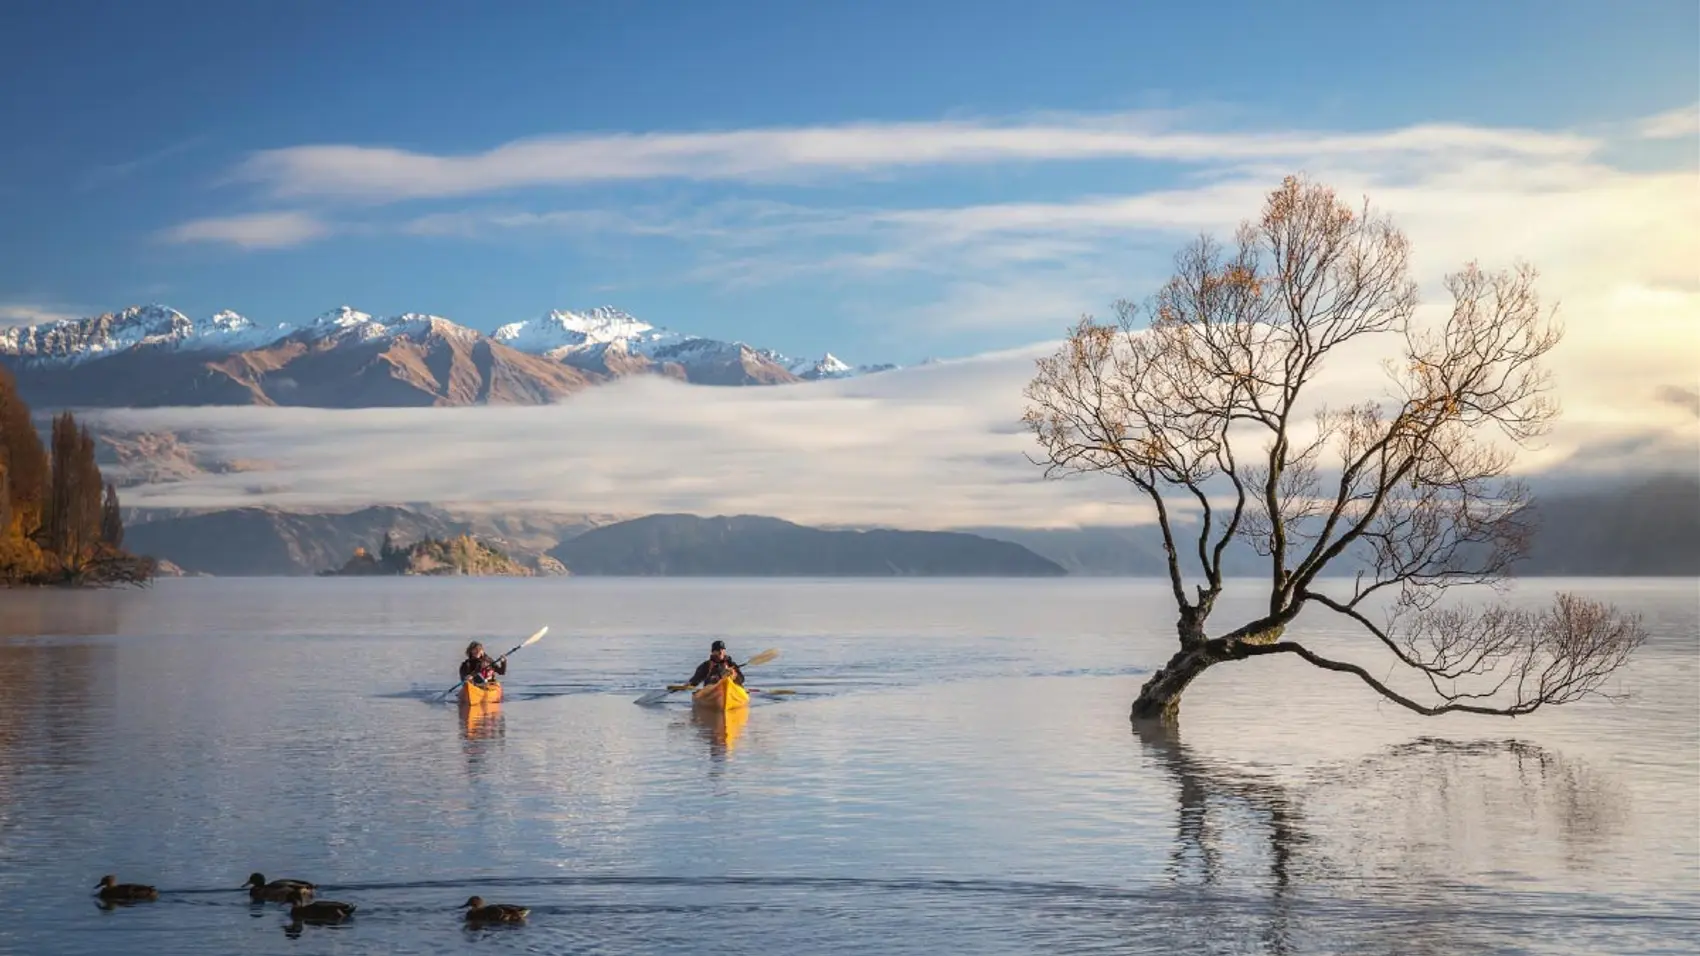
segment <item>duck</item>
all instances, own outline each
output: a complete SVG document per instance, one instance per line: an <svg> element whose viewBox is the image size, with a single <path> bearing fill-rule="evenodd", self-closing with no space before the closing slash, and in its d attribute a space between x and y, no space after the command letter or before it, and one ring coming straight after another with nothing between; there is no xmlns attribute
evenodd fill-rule
<svg viewBox="0 0 1700 956"><path fill-rule="evenodd" d="M295 886L288 890L285 900L292 904L290 912L293 919L299 922L339 922L352 916L357 907L347 903L325 900L308 902L312 891L303 886Z"/></svg>
<svg viewBox="0 0 1700 956"><path fill-rule="evenodd" d="M99 891L98 896L102 901L117 902L131 902L147 900L157 900L159 895L156 887L139 884L118 884L114 875L108 874L95 886Z"/></svg>
<svg viewBox="0 0 1700 956"><path fill-rule="evenodd" d="M529 908L505 904L486 904L480 896L472 896L463 906L467 908L466 922L523 922L529 913Z"/></svg>
<svg viewBox="0 0 1700 956"><path fill-rule="evenodd" d="M296 888L306 889L309 898L316 889L315 884L303 880L283 879L267 882L262 873L254 872L243 887L249 889L251 900L255 902L269 901L278 902L288 902L290 892Z"/></svg>

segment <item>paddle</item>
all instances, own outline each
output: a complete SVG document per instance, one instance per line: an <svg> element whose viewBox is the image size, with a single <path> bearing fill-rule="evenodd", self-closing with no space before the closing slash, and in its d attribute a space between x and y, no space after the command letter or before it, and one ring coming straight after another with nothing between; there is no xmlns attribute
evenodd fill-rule
<svg viewBox="0 0 1700 956"><path fill-rule="evenodd" d="M687 684L672 684L665 688L649 692L636 699L634 703L647 705L661 701L672 694L682 690L690 689L691 685ZM768 649L757 654L742 664L737 666L741 669L766 663L778 657L780 652L776 649Z"/></svg>
<svg viewBox="0 0 1700 956"><path fill-rule="evenodd" d="M541 640L549 629L546 625L537 631L520 644L501 655L493 663L500 662L519 650ZM459 688L464 681L460 681L439 696L436 700L441 701L445 699Z"/></svg>

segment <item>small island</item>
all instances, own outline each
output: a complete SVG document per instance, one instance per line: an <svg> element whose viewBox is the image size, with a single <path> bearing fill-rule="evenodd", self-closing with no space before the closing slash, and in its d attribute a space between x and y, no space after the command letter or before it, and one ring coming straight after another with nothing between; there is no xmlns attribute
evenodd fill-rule
<svg viewBox="0 0 1700 956"><path fill-rule="evenodd" d="M418 575L439 576L536 576L536 571L517 562L504 553L466 534L444 539L426 538L411 545L400 546L392 533L375 554L363 547L358 547L351 558L341 568L319 572L320 576Z"/></svg>

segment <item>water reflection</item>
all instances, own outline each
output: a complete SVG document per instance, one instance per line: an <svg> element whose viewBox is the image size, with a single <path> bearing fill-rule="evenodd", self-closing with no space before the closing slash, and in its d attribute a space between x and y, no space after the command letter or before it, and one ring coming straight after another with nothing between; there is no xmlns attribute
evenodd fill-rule
<svg viewBox="0 0 1700 956"><path fill-rule="evenodd" d="M1147 757L1171 778L1178 793L1166 876L1175 887L1257 888L1266 906L1256 921L1257 953L1288 954L1339 928L1329 906L1351 900L1384 910L1385 917L1354 925L1354 945L1426 956L1468 951L1512 926L1490 927L1491 918L1512 923L1531 914L1511 913L1462 920L1429 916L1470 907L1472 878L1513 876L1535 879L1552 869L1545 855L1560 847L1567 863L1579 872L1598 872L1601 852L1610 844L1626 812L1622 789L1576 762L1529 742L1511 739L1459 741L1428 737L1388 747L1359 760L1324 767L1295 782L1213 761L1185 743L1177 729L1135 726L1134 734ZM1325 819L1329 824L1313 834L1306 817ZM1214 931L1206 924L1198 931L1207 939ZM1248 926L1230 930L1243 940Z"/></svg>
<svg viewBox="0 0 1700 956"><path fill-rule="evenodd" d="M462 747L466 762L467 773L471 776L476 776L486 768L486 764L501 751L505 738L505 722L501 703L459 704L459 712L461 724Z"/></svg>
<svg viewBox="0 0 1700 956"><path fill-rule="evenodd" d="M463 726L463 737L468 740L487 739L504 736L505 730L501 703L459 704Z"/></svg>
<svg viewBox="0 0 1700 956"><path fill-rule="evenodd" d="M108 913L114 912L118 910L147 905L155 901L131 900L107 900L96 896L92 900L96 908Z"/></svg>
<svg viewBox="0 0 1700 956"><path fill-rule="evenodd" d="M106 645L48 643L21 645L0 643L0 672L6 678L6 699L0 707L0 865L22 856L22 846L45 835L22 825L17 809L28 803L29 793L41 790L43 783L74 773L74 769L97 764L104 758L95 744L99 727L105 724L114 694L117 649ZM79 797L67 790L57 794L66 806L76 805Z"/></svg>
<svg viewBox="0 0 1700 956"><path fill-rule="evenodd" d="M1315 774L1316 804L1327 803L1328 811L1357 821L1356 839L1341 850L1340 863L1371 872L1385 869L1393 859L1401 871L1439 880L1520 868L1544 874L1562 868L1581 873L1595 873L1628 817L1630 797L1619 782L1553 750L1519 739L1453 740L1426 736Z"/></svg>
<svg viewBox="0 0 1700 956"><path fill-rule="evenodd" d="M322 932L332 932L344 930L348 927L341 923L334 923L309 919L304 921L291 919L291 921L283 925L283 931L285 936L290 939L298 939L302 936L306 926L312 926Z"/></svg>
<svg viewBox="0 0 1700 956"><path fill-rule="evenodd" d="M728 711L713 710L693 707L691 714L691 721L704 741L708 743L711 759L724 760L731 756L738 739L750 717L750 708L743 707Z"/></svg>
<svg viewBox="0 0 1700 956"><path fill-rule="evenodd" d="M1267 887L1269 908L1259 934L1263 953L1282 954L1293 952L1294 854L1308 842L1295 796L1270 777L1216 766L1184 744L1177 728L1136 724L1134 733L1150 758L1174 780L1178 788L1174 842L1166 871L1173 885L1218 887L1245 883ZM1243 876L1234 872L1237 852L1257 848L1259 842L1267 846L1253 873ZM1248 839L1247 834L1261 832L1260 839Z"/></svg>
<svg viewBox="0 0 1700 956"><path fill-rule="evenodd" d="M57 589L28 589L12 590L0 588L0 639L63 636L97 636L112 635L120 632L137 595L110 591L87 591L69 592Z"/></svg>

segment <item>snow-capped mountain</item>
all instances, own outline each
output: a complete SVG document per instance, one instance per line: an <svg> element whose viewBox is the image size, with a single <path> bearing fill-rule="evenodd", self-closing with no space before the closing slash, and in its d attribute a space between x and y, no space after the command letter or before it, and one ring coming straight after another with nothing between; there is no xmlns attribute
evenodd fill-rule
<svg viewBox="0 0 1700 956"><path fill-rule="evenodd" d="M139 348L167 348L227 352L241 351L266 346L292 333L292 326L261 327L233 311L221 311L199 325L178 311L160 305L133 306L119 312L80 320L66 320L26 327L0 328L0 355L47 365L80 363Z"/></svg>
<svg viewBox="0 0 1700 956"><path fill-rule="evenodd" d="M725 342L659 328L612 307L600 307L589 312L553 311L538 319L513 323L498 328L491 338L526 353L544 355L593 372L607 370L610 361L629 363L646 361L652 365L679 365L688 380L711 384L768 384L783 381L786 375L803 378L797 367L812 368L814 363L800 363L775 351L753 347L740 342ZM752 382L718 382L732 365L750 370ZM692 376L695 369L720 369L714 376Z"/></svg>
<svg viewBox="0 0 1700 956"><path fill-rule="evenodd" d="M800 361L740 342L709 339L658 327L609 306L586 312L552 311L538 318L506 324L489 335L438 316L416 313L380 318L344 305L302 324L261 325L228 310L198 322L168 307L152 304L91 318L0 330L0 363L11 368L33 400L56 404L108 406L182 404L283 404L349 407L426 404L535 403L554 401L582 388L628 375L655 374L703 385L768 385L846 377L886 370L894 366L850 366L830 354L818 361Z"/></svg>
<svg viewBox="0 0 1700 956"><path fill-rule="evenodd" d="M657 328L613 307L600 307L587 313L552 311L538 319L515 322L500 327L490 336L495 340L527 353L561 357L574 352L621 342L629 353L644 354L649 347L676 343L690 337L674 332Z"/></svg>
<svg viewBox="0 0 1700 956"><path fill-rule="evenodd" d="M790 371L799 378L805 380L841 379L893 370L899 366L889 364L850 366L829 352L820 360L813 362L803 361L792 365Z"/></svg>

